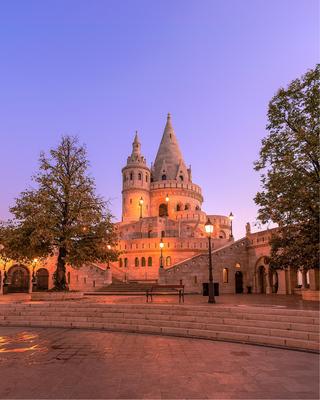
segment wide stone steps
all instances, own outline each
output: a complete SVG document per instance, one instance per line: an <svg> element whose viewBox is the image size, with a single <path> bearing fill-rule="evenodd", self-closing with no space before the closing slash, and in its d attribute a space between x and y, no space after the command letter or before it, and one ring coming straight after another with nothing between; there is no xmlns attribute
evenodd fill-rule
<svg viewBox="0 0 320 400"><path fill-rule="evenodd" d="M102 329L107 330L158 334L232 341L305 350L317 352L319 348L319 314L314 311L289 310L266 308L211 306L213 307L174 305L158 305L154 304L136 305L92 304L82 303L55 302L51 303L7 304L0 305L0 326L27 326Z"/></svg>

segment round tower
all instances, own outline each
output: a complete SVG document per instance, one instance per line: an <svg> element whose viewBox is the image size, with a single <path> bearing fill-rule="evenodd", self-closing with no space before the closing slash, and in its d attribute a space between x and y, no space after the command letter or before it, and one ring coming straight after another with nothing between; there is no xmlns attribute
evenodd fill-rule
<svg viewBox="0 0 320 400"><path fill-rule="evenodd" d="M150 186L151 174L150 170L147 166L145 157L141 153L141 145L139 141L137 132L136 132L132 146L132 154L127 159L127 165L122 170L123 183L122 198L122 222L129 222L136 221L142 218L149 217L150 213Z"/></svg>

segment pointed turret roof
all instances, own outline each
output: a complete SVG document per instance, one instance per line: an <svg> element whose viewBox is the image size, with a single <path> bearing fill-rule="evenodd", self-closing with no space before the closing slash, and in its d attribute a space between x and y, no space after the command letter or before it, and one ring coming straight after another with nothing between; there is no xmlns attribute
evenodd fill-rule
<svg viewBox="0 0 320 400"><path fill-rule="evenodd" d="M154 164L152 173L153 181L168 180L178 180L189 181L189 175L183 159L175 133L172 125L170 112L167 117L167 120L164 131ZM163 169L164 164L167 168Z"/></svg>

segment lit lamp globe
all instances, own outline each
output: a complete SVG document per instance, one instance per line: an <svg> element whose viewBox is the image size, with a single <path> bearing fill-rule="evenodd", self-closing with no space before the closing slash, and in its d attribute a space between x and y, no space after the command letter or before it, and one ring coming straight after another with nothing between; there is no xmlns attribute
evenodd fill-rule
<svg viewBox="0 0 320 400"><path fill-rule="evenodd" d="M143 198L141 197L139 201L139 204L142 206L144 202Z"/></svg>
<svg viewBox="0 0 320 400"><path fill-rule="evenodd" d="M165 199L167 203L169 202L169 198L168 194L167 194Z"/></svg>
<svg viewBox="0 0 320 400"><path fill-rule="evenodd" d="M205 230L208 235L211 235L213 232L213 225L210 220L209 217L205 225Z"/></svg>

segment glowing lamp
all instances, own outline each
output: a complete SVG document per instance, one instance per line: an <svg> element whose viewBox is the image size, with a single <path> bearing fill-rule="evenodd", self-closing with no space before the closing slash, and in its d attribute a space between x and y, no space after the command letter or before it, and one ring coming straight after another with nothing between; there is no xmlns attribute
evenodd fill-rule
<svg viewBox="0 0 320 400"><path fill-rule="evenodd" d="M209 217L205 225L205 230L208 235L211 235L213 232L213 225L210 220Z"/></svg>

